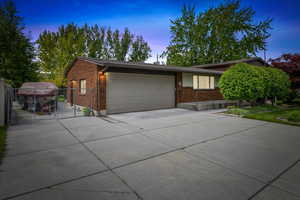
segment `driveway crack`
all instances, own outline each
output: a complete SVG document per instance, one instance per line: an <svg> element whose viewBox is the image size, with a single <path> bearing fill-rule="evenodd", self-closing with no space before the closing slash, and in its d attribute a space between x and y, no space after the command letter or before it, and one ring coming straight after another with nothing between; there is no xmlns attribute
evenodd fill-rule
<svg viewBox="0 0 300 200"><path fill-rule="evenodd" d="M299 159L293 163L285 169L281 171L278 175L269 181L255 193L247 199L250 200L251 200L255 197L260 193L264 191L266 188L270 186L276 181L284 174L289 171L289 170L295 166L299 163L300 163L300 159Z"/></svg>
<svg viewBox="0 0 300 200"><path fill-rule="evenodd" d="M57 120L59 124L69 132L78 142L79 143L89 152L101 163L113 174L124 184L135 194L138 199L142 200L142 197L122 178L107 164L95 153L86 146L84 142L80 141L78 137L75 135L74 135L72 131L68 128L59 120Z"/></svg>
<svg viewBox="0 0 300 200"><path fill-rule="evenodd" d="M78 191L87 192L102 193L118 194L122 194L127 195L134 194L131 192L121 191L105 190L97 190L81 189L71 189L55 188L48 188L51 190L66 191Z"/></svg>

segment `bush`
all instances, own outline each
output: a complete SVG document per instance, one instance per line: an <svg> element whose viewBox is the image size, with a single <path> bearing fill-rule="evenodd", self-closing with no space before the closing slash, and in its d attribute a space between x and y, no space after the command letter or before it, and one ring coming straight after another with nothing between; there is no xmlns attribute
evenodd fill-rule
<svg viewBox="0 0 300 200"><path fill-rule="evenodd" d="M269 84L267 84L267 88L268 92L266 93L266 97L272 98L274 99L275 97L281 99L285 98L287 97L289 93L290 83L288 74L279 69L268 67L269 68L264 68L266 72L270 74Z"/></svg>
<svg viewBox="0 0 300 200"><path fill-rule="evenodd" d="M293 90L290 90L289 93L285 99L285 102L288 103L294 103L294 101L295 99L300 98L300 95L299 97L297 91Z"/></svg>
<svg viewBox="0 0 300 200"><path fill-rule="evenodd" d="M222 75L219 84L222 93L225 99L232 100L241 100L256 101L259 99L264 99L268 98L273 100L274 103L275 97L280 99L284 98L288 95L289 91L290 83L289 78L287 74L281 70L269 67L264 67L254 66L244 63L240 63L233 66Z"/></svg>
<svg viewBox="0 0 300 200"><path fill-rule="evenodd" d="M219 82L219 86L223 95L225 99L230 100L256 100L264 97L265 90L264 85L264 80L261 75L260 71L255 68L257 67L244 63L240 63L233 66L226 71L224 73L221 77Z"/></svg>
<svg viewBox="0 0 300 200"><path fill-rule="evenodd" d="M300 111L292 111L294 112L290 112L287 117L288 122L289 121L296 122L300 122Z"/></svg>
<svg viewBox="0 0 300 200"><path fill-rule="evenodd" d="M82 111L85 116L90 116L91 112L91 109L86 107L84 107Z"/></svg>

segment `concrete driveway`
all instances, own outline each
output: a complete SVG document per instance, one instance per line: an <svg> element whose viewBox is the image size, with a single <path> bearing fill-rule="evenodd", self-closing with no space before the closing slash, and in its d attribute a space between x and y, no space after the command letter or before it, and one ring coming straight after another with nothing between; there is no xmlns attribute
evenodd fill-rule
<svg viewBox="0 0 300 200"><path fill-rule="evenodd" d="M83 117L55 120L36 120L10 127L8 131L7 154L0 168L0 199L43 200L120 199L145 199L154 200L195 199L223 199L285 200L300 199L300 127L282 125L252 120L230 117L212 112L196 112L179 109L164 110L114 115L105 118Z"/></svg>

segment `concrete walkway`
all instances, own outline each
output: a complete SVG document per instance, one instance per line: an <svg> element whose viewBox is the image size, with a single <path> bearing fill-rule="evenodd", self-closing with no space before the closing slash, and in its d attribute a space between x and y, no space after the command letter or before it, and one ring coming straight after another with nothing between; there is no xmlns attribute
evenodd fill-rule
<svg viewBox="0 0 300 200"><path fill-rule="evenodd" d="M193 199L197 200L204 199L226 199L283 200L300 199L300 127L282 125L253 120L230 117L214 113L217 111L203 112L196 112L179 109L154 111L114 115L105 118L83 117L55 120L25 120L8 129L7 154L0 167L0 199L44 200L119 199L156 199Z"/></svg>

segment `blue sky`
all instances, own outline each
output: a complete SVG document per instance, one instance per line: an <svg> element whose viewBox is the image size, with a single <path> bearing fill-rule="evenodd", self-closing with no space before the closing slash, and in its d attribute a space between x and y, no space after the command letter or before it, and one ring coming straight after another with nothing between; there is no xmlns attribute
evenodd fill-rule
<svg viewBox="0 0 300 200"><path fill-rule="evenodd" d="M181 8L183 4L192 4L196 6L198 11L202 11L213 5L217 5L221 0L144 0L137 1L127 0L116 0L105 1L99 0L15 0L16 5L20 15L24 18L24 22L26 27L26 33L31 37L33 41L38 37L39 33L46 29L54 31L61 25L73 22L79 25L86 23L90 25L97 24L115 29L116 28L122 30L127 26L131 32L137 35L142 35L149 44L152 50L152 58L148 59L148 62L153 62L156 58L156 54L160 54L168 45L170 38L169 25L170 27L170 19L174 19L180 15ZM300 53L300 0L241 0L243 6L250 6L256 11L255 20L258 21L268 17L273 18L271 37L268 41L268 45L267 58L280 56L283 53ZM263 56L262 51L257 55Z"/></svg>

